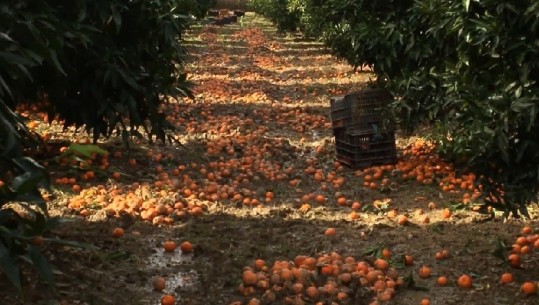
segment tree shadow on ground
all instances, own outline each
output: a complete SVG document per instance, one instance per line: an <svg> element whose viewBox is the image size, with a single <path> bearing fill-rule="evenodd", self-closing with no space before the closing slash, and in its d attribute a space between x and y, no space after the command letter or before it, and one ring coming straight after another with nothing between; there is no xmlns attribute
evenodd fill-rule
<svg viewBox="0 0 539 305"><path fill-rule="evenodd" d="M315 209L303 214L287 206L270 210L214 204L207 208L212 212L197 218L190 217L175 225L160 227L137 221L126 227L126 234L120 238L111 237L112 229L123 224L116 219L91 222L80 220L68 223L53 232L55 237L89 243L100 249L92 251L46 245L44 249L48 256L56 258L51 262L57 269L56 276L60 289L60 297L53 297L42 284L25 284L25 298L20 297L1 277L2 301L6 304L46 304L61 299L92 304L125 304L127 294L130 304L157 304L162 294L152 290L152 279L158 275L169 279L183 277L182 284L170 282L165 291L176 295L179 304L228 304L235 300L247 301L251 297L243 297L237 292L243 268L252 265L255 259L264 259L270 268L274 260L293 261L298 254L312 256L336 251L343 257L351 256L372 263L375 258L371 256L373 250L387 248L392 252L391 264L399 264L401 254L414 255L417 261L414 266L397 269L401 276L413 275L420 265L431 265L436 273L455 278L462 273L485 274L501 267L495 259L481 254L492 251L493 246L485 243L485 238L495 239L488 232L496 231L499 226L497 222L454 223L438 222L428 225L415 225L399 226L387 221L375 224L367 220L350 222L338 214L330 215L326 208ZM514 301L514 287L492 283L497 289L479 290L472 294L453 287L437 289L431 280L414 277L418 286L432 287L429 293L431 300L446 300L450 289L452 299L464 298L471 304L487 304L484 299L508 302ZM421 290L407 287L397 290L393 304L417 304L424 294ZM163 253L162 243L167 240L179 242L190 241L194 246L194 255L170 254ZM432 251L448 248L454 256L442 263L435 261ZM533 268L539 267L535 261L530 268L511 271L519 278L526 279L534 275ZM518 232L519 225L506 225L507 232L499 232L497 237L507 240ZM324 236L324 230L330 226L336 229L336 236ZM519 298L519 304L532 305L536 298ZM354 299L353 304L369 304L370 298ZM477 284L482 286L491 282L489 278L477 279ZM36 280L35 276L29 276L27 280ZM257 291L253 297L262 297ZM323 282L325 277L318 279Z"/></svg>

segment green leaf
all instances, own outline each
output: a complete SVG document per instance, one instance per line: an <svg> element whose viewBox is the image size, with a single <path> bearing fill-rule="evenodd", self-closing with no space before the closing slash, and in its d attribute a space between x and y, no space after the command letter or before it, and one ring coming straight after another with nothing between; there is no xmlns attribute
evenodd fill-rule
<svg viewBox="0 0 539 305"><path fill-rule="evenodd" d="M463 0L462 2L466 12L470 11L469 10L470 0Z"/></svg>
<svg viewBox="0 0 539 305"><path fill-rule="evenodd" d="M101 149L99 146L91 144L71 144L67 150L61 155L63 156L78 155L85 157L86 158L91 158L94 153L98 155L105 155L109 153L105 150Z"/></svg>
<svg viewBox="0 0 539 305"><path fill-rule="evenodd" d="M535 104L531 102L526 102L526 100L520 99L522 100L517 100L511 104L511 110L515 112L522 112L523 110L527 110L527 108L533 107ZM520 90L523 87L519 87Z"/></svg>
<svg viewBox="0 0 539 305"><path fill-rule="evenodd" d="M0 38L4 40L11 41L9 42L14 42L14 40L8 35L6 33L0 32Z"/></svg>
<svg viewBox="0 0 539 305"><path fill-rule="evenodd" d="M22 194L29 193L36 188L39 183L43 178L43 175L34 173L27 172L23 174L18 176L16 176L13 180L12 185L16 192Z"/></svg>
<svg viewBox="0 0 539 305"><path fill-rule="evenodd" d="M123 251L113 251L105 256L105 260L111 261L116 260L124 260L129 259L132 255L131 253Z"/></svg>
<svg viewBox="0 0 539 305"><path fill-rule="evenodd" d="M54 276L52 268L48 261L39 248L31 245L30 244L28 253L31 261L34 267L39 275L50 287L54 289Z"/></svg>
<svg viewBox="0 0 539 305"><path fill-rule="evenodd" d="M121 28L122 20L120 13L114 8L112 8L112 12L113 16L112 17L114 21L117 33L119 33Z"/></svg>
<svg viewBox="0 0 539 305"><path fill-rule="evenodd" d="M67 76L67 75L63 69L61 64L60 63L58 58L57 53L55 50L51 49L49 53L50 53L50 56L55 66L58 70L60 72L65 76Z"/></svg>
<svg viewBox="0 0 539 305"><path fill-rule="evenodd" d="M6 248L3 242L0 242L0 268L12 284L20 291L22 290L21 283L21 276L19 267L15 260L11 255L9 249Z"/></svg>
<svg viewBox="0 0 539 305"><path fill-rule="evenodd" d="M28 219L24 217L20 217L20 221L24 223L30 230L25 232L25 235L30 235L32 236L39 235L43 234L46 230L47 224L47 217L42 213L38 213L36 212L32 209L28 208L28 213L32 213L32 215L31 219Z"/></svg>
<svg viewBox="0 0 539 305"><path fill-rule="evenodd" d="M517 99L521 97L523 87L521 86L519 86L515 91L515 98L517 98Z"/></svg>
<svg viewBox="0 0 539 305"><path fill-rule="evenodd" d="M51 242L62 245L89 250L99 250L99 248L93 245L86 243L74 241L65 240L57 238L44 238L44 241Z"/></svg>
<svg viewBox="0 0 539 305"><path fill-rule="evenodd" d="M76 219L64 217L49 217L47 220L45 227L42 229L45 231L49 231L56 228L61 225L67 223L73 222L77 220Z"/></svg>
<svg viewBox="0 0 539 305"><path fill-rule="evenodd" d="M45 175L45 168L37 162L36 161L29 157L19 157L13 159L14 163L20 168L24 170L25 172L29 172L38 174Z"/></svg>
<svg viewBox="0 0 539 305"><path fill-rule="evenodd" d="M7 92L9 96L13 97L11 92L10 88L4 80L2 76L0 74L0 89L3 87L6 92ZM2 90L0 90L0 94L1 92L2 94Z"/></svg>
<svg viewBox="0 0 539 305"><path fill-rule="evenodd" d="M8 63L14 65L20 64L24 65L28 65L28 66L33 64L33 62L26 57L11 53L12 52L0 52L0 59L4 60Z"/></svg>

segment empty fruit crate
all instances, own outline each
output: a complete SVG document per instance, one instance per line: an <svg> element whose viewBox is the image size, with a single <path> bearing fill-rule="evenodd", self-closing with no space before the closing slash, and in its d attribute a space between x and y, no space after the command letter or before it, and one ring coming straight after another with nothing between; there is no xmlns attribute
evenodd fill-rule
<svg viewBox="0 0 539 305"><path fill-rule="evenodd" d="M387 90L379 89L367 89L350 93L346 95L338 97L330 98L332 128L337 128L348 127L356 129L367 129L373 123L380 123L383 119L385 107L392 101L392 96Z"/></svg>

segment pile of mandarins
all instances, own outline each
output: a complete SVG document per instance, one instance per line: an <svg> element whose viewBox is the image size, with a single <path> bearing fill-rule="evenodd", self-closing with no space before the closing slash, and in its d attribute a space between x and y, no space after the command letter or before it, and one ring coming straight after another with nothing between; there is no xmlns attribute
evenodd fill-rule
<svg viewBox="0 0 539 305"><path fill-rule="evenodd" d="M242 282L239 287L239 292L248 299L247 304L274 303L295 304L330 304L327 302L336 302L340 304L352 304L359 298L370 301L374 304L379 301L389 301L394 297L396 288L404 283L403 279L394 268L390 267L389 262L383 258L374 258L370 261L359 261L350 256L343 258L337 251L329 254L320 254L313 257L302 255L297 256L293 261L276 261L270 266L266 265L265 260L257 259L252 266L245 267L242 274ZM231 304L237 305L242 304L239 300Z"/></svg>

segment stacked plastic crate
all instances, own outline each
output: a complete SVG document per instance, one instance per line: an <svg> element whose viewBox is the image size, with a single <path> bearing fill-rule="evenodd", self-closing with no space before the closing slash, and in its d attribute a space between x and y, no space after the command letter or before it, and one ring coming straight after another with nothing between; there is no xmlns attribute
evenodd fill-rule
<svg viewBox="0 0 539 305"><path fill-rule="evenodd" d="M331 99L331 115L332 127L335 135L336 151L336 160L343 164L355 169L361 169L372 166L392 164L396 163L397 157L394 128L384 126L384 109L391 102L392 97L387 91L379 89L368 89L354 92L340 97L335 97Z"/></svg>

